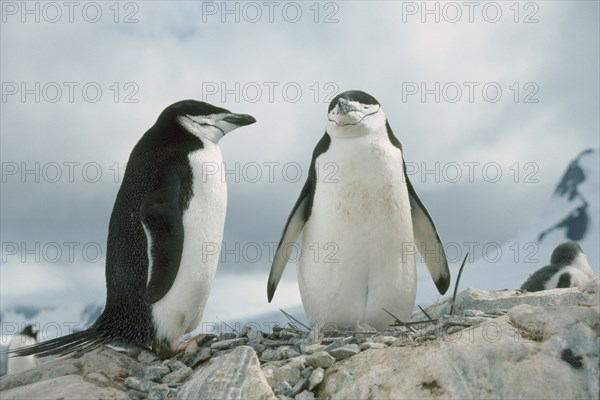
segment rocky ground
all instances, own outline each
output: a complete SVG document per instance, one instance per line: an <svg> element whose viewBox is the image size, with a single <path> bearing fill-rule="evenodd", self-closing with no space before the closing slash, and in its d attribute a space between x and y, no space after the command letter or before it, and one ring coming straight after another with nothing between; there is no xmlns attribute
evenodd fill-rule
<svg viewBox="0 0 600 400"><path fill-rule="evenodd" d="M106 347L87 353L60 358L19 374L6 376L0 380L0 396L3 400L14 399L252 399L423 398L599 398L600 330L599 289L597 284L583 289L560 289L534 293L511 291L488 292L468 289L458 294L452 315L450 301L433 305L414 315L411 321L381 333L361 323L347 330L329 331L309 330L291 318L288 327L274 329L273 333L265 334L248 327L239 332L199 338L174 358L162 360L149 351L125 353Z"/></svg>

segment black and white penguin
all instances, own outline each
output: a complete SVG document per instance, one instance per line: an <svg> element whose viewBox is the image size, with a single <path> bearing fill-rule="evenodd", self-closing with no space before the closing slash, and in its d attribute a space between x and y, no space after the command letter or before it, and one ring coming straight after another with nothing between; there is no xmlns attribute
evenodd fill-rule
<svg viewBox="0 0 600 400"><path fill-rule="evenodd" d="M588 262L588 261L580 246L574 242L566 242L556 247L551 256L550 265L544 267L538 270L528 278L526 282L521 286L521 290L526 290L531 292L558 288L583 287L587 284L596 280L594 273Z"/></svg>
<svg viewBox="0 0 600 400"><path fill-rule="evenodd" d="M445 252L431 217L416 193L406 173L402 146L394 135L381 106L375 98L363 91L348 91L336 96L329 105L326 131L314 150L307 180L287 222L272 265L267 288L268 300L271 300L294 245L303 230L303 237L298 268L299 288L309 324L351 326L360 321L378 329L385 329L395 320L381 309L384 308L400 319L408 319L414 307L416 292L416 250L421 253L440 293L445 293L449 286L450 276Z"/></svg>
<svg viewBox="0 0 600 400"><path fill-rule="evenodd" d="M38 332L34 325L28 325L18 334L13 336L8 348L9 352L13 352L18 349L34 345L37 343ZM12 374L21 372L34 367L40 364L40 360L32 355L27 356L17 357L9 357L7 364L7 374Z"/></svg>
<svg viewBox="0 0 600 400"><path fill-rule="evenodd" d="M215 273L219 255L205 252L202 246L222 243L227 197L227 186L220 174L207 173L223 165L218 141L229 131L256 122L252 116L234 113L204 102L185 100L171 105L162 112L155 123L142 137L131 152L122 183L116 199L110 220L107 244L106 275L107 297L104 310L96 322L88 329L15 351L17 355L38 355L61 354L92 349L101 344L148 346L162 350L175 349L179 337L193 330L200 323Z"/></svg>

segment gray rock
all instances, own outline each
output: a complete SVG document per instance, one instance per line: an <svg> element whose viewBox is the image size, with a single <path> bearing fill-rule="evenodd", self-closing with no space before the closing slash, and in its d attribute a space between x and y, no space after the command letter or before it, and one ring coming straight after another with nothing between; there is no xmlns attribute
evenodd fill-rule
<svg viewBox="0 0 600 400"><path fill-rule="evenodd" d="M124 385L129 388L132 389L142 392L147 393L154 384L154 383L142 379L137 377L129 377L124 380Z"/></svg>
<svg viewBox="0 0 600 400"><path fill-rule="evenodd" d="M85 380L94 383L98 384L102 386L109 386L110 382L107 377L100 373L96 373L94 372L86 375L85 376Z"/></svg>
<svg viewBox="0 0 600 400"><path fill-rule="evenodd" d="M281 396L292 397L293 388L288 382L284 381L279 381L281 382L276 382L276 383L273 389L273 393L278 396Z"/></svg>
<svg viewBox="0 0 600 400"><path fill-rule="evenodd" d="M277 350L279 357L279 359L288 359L299 356L301 354L287 346L282 346L277 349Z"/></svg>
<svg viewBox="0 0 600 400"><path fill-rule="evenodd" d="M242 345L246 344L248 342L248 338L242 337L244 338L239 338L226 340L217 342L211 344L211 348L214 350L224 350L233 348Z"/></svg>
<svg viewBox="0 0 600 400"><path fill-rule="evenodd" d="M394 344L398 339L396 337L387 335L388 336L384 335L380 336L376 336L372 338L372 342L377 343L382 343L388 346L390 346Z"/></svg>
<svg viewBox="0 0 600 400"><path fill-rule="evenodd" d="M301 378L301 370L290 366L286 364L285 366L278 368L273 369L273 376L276 383L279 382L284 381L288 383L293 387Z"/></svg>
<svg viewBox="0 0 600 400"><path fill-rule="evenodd" d="M583 289L577 288L557 289L534 292L526 292L519 290L488 291L470 288L463 291L458 294L456 300L456 304L458 311L463 310L477 310L485 312L493 312L499 310L507 310L518 305L523 304L540 307L573 306L577 306L581 304L598 305L600 292L597 283L588 286ZM449 299L443 302L431 305L425 309L432 318L438 318L442 315L449 314L450 306ZM422 313L419 311L415 315L422 319Z"/></svg>
<svg viewBox="0 0 600 400"><path fill-rule="evenodd" d="M311 345L302 345L301 344L300 349L303 354L312 354L318 351L324 350L327 346L319 344L313 344Z"/></svg>
<svg viewBox="0 0 600 400"><path fill-rule="evenodd" d="M145 364L152 364L156 363L160 361L157 355L147 350L143 350L139 355L137 359L140 363Z"/></svg>
<svg viewBox="0 0 600 400"><path fill-rule="evenodd" d="M266 349L261 355L261 359L265 361L273 361L280 360L281 358L281 354L275 349Z"/></svg>
<svg viewBox="0 0 600 400"><path fill-rule="evenodd" d="M146 369L145 373L144 378L148 380L157 382L162 380L163 377L171 372L169 368L164 366L165 365L157 365L155 366L151 366Z"/></svg>
<svg viewBox="0 0 600 400"><path fill-rule="evenodd" d="M457 332L452 335L415 346L391 347L383 351L366 351L354 356L326 372L323 382L318 387L318 398L448 398L597 398L599 384L600 344L597 338L600 334L600 313L596 307L535 307L521 305L514 308L506 315ZM567 299L579 297L572 290L564 289ZM554 292L551 297L560 305L563 301ZM503 299L504 304L511 304L511 300Z"/></svg>
<svg viewBox="0 0 600 400"><path fill-rule="evenodd" d="M171 389L166 385L156 385L151 388L147 396L148 400L166 400L169 395L170 394L172 389Z"/></svg>
<svg viewBox="0 0 600 400"><path fill-rule="evenodd" d="M365 342L360 345L360 348L363 352L364 350L377 349L381 349L386 348L386 345L382 343L369 342Z"/></svg>
<svg viewBox="0 0 600 400"><path fill-rule="evenodd" d="M203 362L204 362L210 359L212 354L211 348L207 347L202 347L194 356L194 357L189 360L187 364L192 368L194 368Z"/></svg>
<svg viewBox="0 0 600 400"><path fill-rule="evenodd" d="M245 326L242 330L241 335L248 338L248 344L251 345L259 344L262 340L263 336L261 332L249 326Z"/></svg>
<svg viewBox="0 0 600 400"><path fill-rule="evenodd" d="M134 389L130 389L127 393L127 399L136 400L142 400L147 398L147 394Z"/></svg>
<svg viewBox="0 0 600 400"><path fill-rule="evenodd" d="M295 396L295 400L315 400L315 396L314 395L311 391L306 390Z"/></svg>
<svg viewBox="0 0 600 400"><path fill-rule="evenodd" d="M184 366L184 367L176 370L166 375L162 379L164 383L168 384L175 383L181 383L185 381L191 375L193 371L190 367Z"/></svg>
<svg viewBox="0 0 600 400"><path fill-rule="evenodd" d="M172 371L176 371L180 369L183 369L187 367L187 365L182 362L178 360L175 361L174 361L170 364L170 368Z"/></svg>
<svg viewBox="0 0 600 400"><path fill-rule="evenodd" d="M4 400L29 399L27 400L42 399L53 399L76 400L91 398L114 399L121 399L125 396L126 392L112 387L100 387L92 383L85 381L80 375L69 375L48 379L7 390L3 390L0 397Z"/></svg>
<svg viewBox="0 0 600 400"><path fill-rule="evenodd" d="M78 375L85 376L92 373L98 373L104 375L110 381L111 386L124 392L127 390L122 382L125 377L129 376L129 372L137 362L126 355L106 347L103 347L84 354L75 358L72 356L61 357L20 373L5 376L0 379L0 390L6 390L69 375Z"/></svg>
<svg viewBox="0 0 600 400"><path fill-rule="evenodd" d="M360 352L359 346L355 344L347 344L349 345L342 346L329 351L330 356L331 355L338 361L342 360L357 354Z"/></svg>
<svg viewBox="0 0 600 400"><path fill-rule="evenodd" d="M275 396L262 373L258 359L253 349L248 346L239 346L229 353L223 355L216 359L212 359L210 364L195 372L191 378L181 387L177 399L217 398L240 399L255 398L275 400Z"/></svg>
<svg viewBox="0 0 600 400"><path fill-rule="evenodd" d="M317 368L315 369L314 369L309 378L308 383L308 389L312 391L313 389L323 381L324 376L324 372L323 368Z"/></svg>
<svg viewBox="0 0 600 400"><path fill-rule="evenodd" d="M318 351L306 357L306 365L316 368L318 367L326 369L330 367L335 362L335 358L326 352L324 351Z"/></svg>
<svg viewBox="0 0 600 400"><path fill-rule="evenodd" d="M136 362L130 365L127 371L129 376L131 376L143 378L146 374L146 370L140 363Z"/></svg>

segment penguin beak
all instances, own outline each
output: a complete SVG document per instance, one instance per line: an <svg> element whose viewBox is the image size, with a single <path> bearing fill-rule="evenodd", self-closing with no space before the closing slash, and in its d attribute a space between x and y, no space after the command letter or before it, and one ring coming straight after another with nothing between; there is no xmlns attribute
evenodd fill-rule
<svg viewBox="0 0 600 400"><path fill-rule="evenodd" d="M338 106L340 113L345 114L346 114L353 111L359 111L349 103L347 99L341 98L339 99L338 100Z"/></svg>
<svg viewBox="0 0 600 400"><path fill-rule="evenodd" d="M248 125L252 124L256 122L255 118L249 115L245 114L230 114L223 118L223 121L233 124L239 127Z"/></svg>

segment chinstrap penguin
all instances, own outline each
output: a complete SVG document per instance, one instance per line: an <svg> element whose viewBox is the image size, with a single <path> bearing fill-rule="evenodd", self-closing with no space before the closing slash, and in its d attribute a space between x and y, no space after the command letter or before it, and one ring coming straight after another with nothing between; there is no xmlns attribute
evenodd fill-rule
<svg viewBox="0 0 600 400"><path fill-rule="evenodd" d="M34 345L37 343L38 331L33 325L28 325L18 334L13 336L8 349L10 353L21 348ZM9 357L7 364L7 374L12 374L24 371L40 364L40 360L32 355L19 357Z"/></svg>
<svg viewBox="0 0 600 400"><path fill-rule="evenodd" d="M329 105L326 131L314 150L307 180L289 217L274 257L267 288L268 300L271 301L290 254L290 250L303 230L302 244L297 272L302 302L310 325L352 326L360 321L381 330L395 321L382 307L401 319L407 319L412 312L416 294L416 248L424 256L426 264L439 292L443 294L449 288L450 276L446 256L432 219L417 195L406 173L401 144L394 135L381 106L375 98L361 91L348 91L336 96Z"/></svg>
<svg viewBox="0 0 600 400"><path fill-rule="evenodd" d="M96 322L89 329L14 351L18 355L48 355L90 350L102 344L151 346L156 350L174 349L179 337L193 330L200 323L218 261L218 254L213 255L203 252L204 243L222 243L227 197L227 186L220 174L206 173L223 164L218 142L228 131L257 122L252 116L234 113L204 102L186 100L172 104L161 113L156 122L143 136L132 150L110 219L107 244L106 275L107 296L105 308Z"/></svg>
<svg viewBox="0 0 600 400"><path fill-rule="evenodd" d="M551 256L550 265L541 268L531 275L521 287L522 290L526 290L531 292L558 288L583 287L587 284L596 280L594 273L587 259L580 246L574 242L566 242L556 247Z"/></svg>

